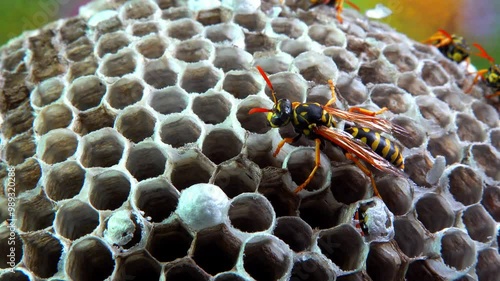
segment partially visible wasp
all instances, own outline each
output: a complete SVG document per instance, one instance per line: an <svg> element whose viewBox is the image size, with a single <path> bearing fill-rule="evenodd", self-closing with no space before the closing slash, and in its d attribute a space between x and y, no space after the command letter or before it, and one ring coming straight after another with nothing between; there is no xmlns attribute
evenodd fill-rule
<svg viewBox="0 0 500 281"><path fill-rule="evenodd" d="M315 141L315 166L305 181L294 190L296 194L309 184L320 165L320 147L324 145L325 140L329 141L338 146L343 150L347 158L353 161L371 180L375 195L380 197L375 185L374 177L370 171L360 160L364 161L379 170L402 176L403 161L400 151L391 141L373 130L389 133L393 131L404 135L407 134L403 128L375 116L387 110L386 108L376 112L357 107L353 107L346 111L329 106L336 102L335 88L333 82L329 81L332 97L326 104L292 102L287 99L277 99L276 94L270 80L260 66L256 66L271 90L274 105L272 109L260 108L250 109L249 114L261 112L266 113L269 125L274 128L282 127L292 123L295 131L298 135L292 138L284 138L278 145L273 155L275 158L285 143L294 143L303 135ZM341 118L356 123L363 127L350 127L343 131L336 128L333 117Z"/></svg>
<svg viewBox="0 0 500 281"><path fill-rule="evenodd" d="M374 198L360 202L355 212L353 219L355 226L363 237L371 241L375 240L380 241L388 241L393 238L394 234L394 225L393 227L394 216L380 199Z"/></svg>
<svg viewBox="0 0 500 281"><path fill-rule="evenodd" d="M487 53L481 45L477 43L473 43L473 46L477 48L480 52L475 55L485 58L489 61L491 65L488 69L484 69L477 71L473 81L473 83L470 87L466 92L470 92L473 86L478 82L479 78L482 78L487 86L492 88L496 93L486 96L486 98L491 98L496 96L500 96L500 64L495 64L495 60Z"/></svg>
<svg viewBox="0 0 500 281"><path fill-rule="evenodd" d="M449 59L457 63L461 63L462 61L466 61L468 67L470 63L470 49L463 37L455 35L456 34L451 35L447 32L441 29L439 29L436 33L429 38L423 41L425 43L430 44L438 48L441 53Z"/></svg>

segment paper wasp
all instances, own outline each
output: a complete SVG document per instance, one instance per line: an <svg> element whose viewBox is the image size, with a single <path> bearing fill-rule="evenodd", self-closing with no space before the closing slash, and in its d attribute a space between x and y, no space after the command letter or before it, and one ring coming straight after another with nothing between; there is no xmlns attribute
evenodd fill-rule
<svg viewBox="0 0 500 281"><path fill-rule="evenodd" d="M486 98L491 98L496 96L500 96L500 65L496 64L494 59L486 52L482 46L477 43L473 43L472 45L478 49L480 53L476 54L476 55L486 59L489 61L491 65L488 69L484 69L477 71L473 81L473 83L470 87L466 92L470 92L472 88L478 81L480 77L484 80L487 86L492 88L496 93L486 96Z"/></svg>
<svg viewBox="0 0 500 281"><path fill-rule="evenodd" d="M436 33L429 38L423 41L425 43L430 44L438 48L441 53L449 59L457 63L461 63L463 61L467 61L467 68L471 62L469 57L470 53L470 49L463 37L455 35L456 34L451 35L447 32L441 29L439 29Z"/></svg>
<svg viewBox="0 0 500 281"><path fill-rule="evenodd" d="M372 173L360 160L364 161L379 170L402 176L403 161L399 148L388 139L373 130L389 133L396 132L403 134L407 134L404 129L386 120L374 116L388 109L384 108L377 112L370 111L362 108L352 107L347 111L330 107L336 100L335 88L333 82L329 81L332 97L324 106L317 103L308 103L292 102L287 99L277 99L275 91L269 79L261 67L257 66L258 70L263 77L271 91L274 104L273 109L259 108L250 109L249 114L261 112L266 113L269 125L274 128L282 127L292 123L297 136L290 138L284 138L278 145L273 155L275 158L285 143L292 143L296 141L303 135L315 141L315 166L305 181L294 190L296 194L309 184L320 165L320 149L324 144L324 140L329 141L342 149L348 159L352 160L371 180L375 195L379 196ZM344 130L336 129L333 117L339 118L356 123L362 127L350 127Z"/></svg>

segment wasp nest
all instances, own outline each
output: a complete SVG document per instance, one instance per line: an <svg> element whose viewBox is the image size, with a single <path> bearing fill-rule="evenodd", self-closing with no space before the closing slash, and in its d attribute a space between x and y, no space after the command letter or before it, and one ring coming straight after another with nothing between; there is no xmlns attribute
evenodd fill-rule
<svg viewBox="0 0 500 281"><path fill-rule="evenodd" d="M346 9L343 24L336 22L333 8L322 6L307 10L297 8L309 1L288 1L284 7L277 2L238 1L232 6L207 6L170 0L127 1L96 1L83 8L79 17L58 21L10 41L1 51L0 106L2 119L0 220L15 219L0 226L0 280L187 280L498 280L500 265L498 248L500 212L500 134L498 109L482 96L489 90L479 84L469 96L462 91L471 82L462 66L450 62L434 48L416 42L386 26ZM380 174L374 175L383 200L373 198L370 180L335 147L328 143L321 154L321 168L306 189L297 195L291 191L306 178L314 165L314 152L306 138L285 147L276 158L271 155L282 137L293 136L292 128L270 129L264 114L247 114L252 107L272 107L269 89L254 67L259 64L269 75L279 97L301 102L312 101L324 103L331 97L327 81L333 78L346 105L390 109L382 116L407 129L409 135L394 135L392 140L404 146L406 178ZM6 167L15 168L15 205L12 215L8 209L11 176ZM362 230L356 226L355 211L364 216Z"/></svg>

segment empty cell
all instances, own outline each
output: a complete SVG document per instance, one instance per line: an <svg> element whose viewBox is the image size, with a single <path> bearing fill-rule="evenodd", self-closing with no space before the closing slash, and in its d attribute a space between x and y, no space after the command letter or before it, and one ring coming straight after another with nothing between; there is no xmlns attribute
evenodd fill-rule
<svg viewBox="0 0 500 281"><path fill-rule="evenodd" d="M3 68L9 71L15 71L23 61L26 55L26 51L25 49L21 49L14 52L6 56L3 60Z"/></svg>
<svg viewBox="0 0 500 281"><path fill-rule="evenodd" d="M129 153L126 160L126 167L129 172L139 181L147 179L156 177L164 173L166 161L166 157L163 153L162 150L153 143L148 143L144 142L130 148Z"/></svg>
<svg viewBox="0 0 500 281"><path fill-rule="evenodd" d="M307 28L305 24L306 23L304 23L298 19L295 19L279 17L274 19L271 22L271 26L274 32L278 34L282 34L286 35L291 38L300 38Z"/></svg>
<svg viewBox="0 0 500 281"><path fill-rule="evenodd" d="M207 281L211 278L205 271L195 264L193 260L189 258L185 258L180 260L175 261L167 266L165 269L165 276L166 280L173 281L183 281L187 280L196 281Z"/></svg>
<svg viewBox="0 0 500 281"><path fill-rule="evenodd" d="M37 153L45 163L52 164L62 162L72 156L75 152L78 144L78 140L75 134L71 130L67 129L55 129L44 135L41 139L37 149Z"/></svg>
<svg viewBox="0 0 500 281"><path fill-rule="evenodd" d="M419 78L414 72L406 72L408 73L403 73L398 77L397 82L397 86L411 94L412 96L429 95L429 90L426 85L424 81Z"/></svg>
<svg viewBox="0 0 500 281"><path fill-rule="evenodd" d="M155 91L151 94L151 98L149 104L153 109L162 114L166 115L183 111L187 106L189 99L186 92L181 88L177 86L173 86L162 90Z"/></svg>
<svg viewBox="0 0 500 281"><path fill-rule="evenodd" d="M155 22L141 22L134 24L132 28L132 34L135 36L141 37L153 33L158 33L159 28Z"/></svg>
<svg viewBox="0 0 500 281"><path fill-rule="evenodd" d="M404 171L409 177L409 178L419 186L428 188L432 186L431 184L427 182L426 176L434 164L427 152L422 152L406 157L405 162L405 166Z"/></svg>
<svg viewBox="0 0 500 281"><path fill-rule="evenodd" d="M137 44L137 48L140 53L146 58L151 59L156 59L162 57L167 47L166 41L165 43L162 38L158 36L151 36L144 39Z"/></svg>
<svg viewBox="0 0 500 281"><path fill-rule="evenodd" d="M134 107L130 107L121 112L121 115L119 115L116 123L116 127L119 133L120 133L126 138L133 142L137 143L143 140L152 136L154 132L156 121L155 117L146 109L142 107L136 106Z"/></svg>
<svg viewBox="0 0 500 281"><path fill-rule="evenodd" d="M450 231L445 234L441 239L441 255L445 264L449 267L454 268L458 270L464 270L473 265L475 261L476 255L476 251L474 242L470 238L466 233L456 230L458 231Z"/></svg>
<svg viewBox="0 0 500 281"><path fill-rule="evenodd" d="M90 187L89 196L89 200L93 207L99 210L114 210L120 207L128 198L131 187L129 180L125 174L116 170L106 170L92 177Z"/></svg>
<svg viewBox="0 0 500 281"><path fill-rule="evenodd" d="M457 135L461 141L476 142L483 142L486 137L485 131L482 127L481 123L472 116L467 114L460 113L456 115Z"/></svg>
<svg viewBox="0 0 500 281"><path fill-rule="evenodd" d="M242 194L234 198L229 208L228 213L229 219L231 226L243 232L250 233L268 230L273 224L275 214L269 201L263 196L251 193Z"/></svg>
<svg viewBox="0 0 500 281"><path fill-rule="evenodd" d="M179 118L174 116L161 125L160 134L161 140L165 143L170 145L175 148L181 147L189 143L192 143L197 141L201 134L201 127L193 119L185 116Z"/></svg>
<svg viewBox="0 0 500 281"><path fill-rule="evenodd" d="M405 280L411 281L432 280L443 280L443 277L439 275L434 270L429 264L429 262L425 260L417 260L412 262L411 262L408 267L407 271L405 275Z"/></svg>
<svg viewBox="0 0 500 281"><path fill-rule="evenodd" d="M122 109L128 106L136 103L141 100L143 95L144 87L139 80L128 78L121 78L110 86L107 99L110 105L114 108L118 109Z"/></svg>
<svg viewBox="0 0 500 281"><path fill-rule="evenodd" d="M272 51L276 50L276 45L277 43L275 39L269 37L263 33L245 32L245 51L251 54L253 54L257 52L263 52Z"/></svg>
<svg viewBox="0 0 500 281"><path fill-rule="evenodd" d="M212 88L217 84L221 77L221 74L211 64L205 63L198 63L196 64L188 65L180 81L181 87L189 93L203 93Z"/></svg>
<svg viewBox="0 0 500 281"><path fill-rule="evenodd" d="M130 42L125 33L121 32L116 32L105 34L99 38L97 45L97 52L98 56L102 58L105 54L115 54L121 49L129 45Z"/></svg>
<svg viewBox="0 0 500 281"><path fill-rule="evenodd" d="M42 82L34 89L32 97L32 102L34 106L42 107L51 103L59 99L64 89L64 84L62 80L58 77L54 77L46 80Z"/></svg>
<svg viewBox="0 0 500 281"><path fill-rule="evenodd" d="M442 136L437 137L429 139L427 146L428 151L435 157L440 156L444 156L446 160L446 164L450 165L454 163L460 162L463 156L462 146L456 134L454 133L449 133Z"/></svg>
<svg viewBox="0 0 500 281"><path fill-rule="evenodd" d="M91 76L80 77L74 81L68 90L68 98L73 105L78 109L83 111L99 105L106 91L106 85L96 76L91 75Z"/></svg>
<svg viewBox="0 0 500 281"><path fill-rule="evenodd" d="M23 271L14 269L11 271L7 271L3 274L0 277L0 281L30 281L30 277Z"/></svg>
<svg viewBox="0 0 500 281"><path fill-rule="evenodd" d="M216 8L207 10L203 10L199 11L198 16L197 14L196 20L206 26L217 24L230 21L232 17L232 10L222 7L218 7Z"/></svg>
<svg viewBox="0 0 500 281"><path fill-rule="evenodd" d="M308 85L306 81L299 74L289 72L285 72L271 75L269 77L275 91L278 99L288 99L293 102L304 102L306 98ZM271 90L266 85L265 90L266 95L272 100Z"/></svg>
<svg viewBox="0 0 500 281"><path fill-rule="evenodd" d="M448 227L452 226L455 220L455 215L449 203L440 195L432 193L429 193L418 200L415 207L417 213L417 217L420 222L431 232L436 232Z"/></svg>
<svg viewBox="0 0 500 281"><path fill-rule="evenodd" d="M473 99L473 95L464 94L460 88L455 83L450 85L446 85L441 87L437 87L433 89L433 92L437 98L443 101L448 104L450 108L456 111L464 111L470 107L470 104L474 98ZM479 123L476 119L475 121Z"/></svg>
<svg viewBox="0 0 500 281"><path fill-rule="evenodd" d="M339 47L328 47L323 50L324 55L325 55L333 59L333 60L339 69L345 72L350 72L355 70L359 66L359 61L355 54L343 48Z"/></svg>
<svg viewBox="0 0 500 281"><path fill-rule="evenodd" d="M196 234L192 256L193 260L206 272L212 275L216 275L218 273L230 270L235 266L239 253L241 245L241 241L232 234L225 224L219 224L219 225L201 230Z"/></svg>
<svg viewBox="0 0 500 281"><path fill-rule="evenodd" d="M491 129L489 132L489 140L492 146L498 151L500 151L500 128L496 129Z"/></svg>
<svg viewBox="0 0 500 281"><path fill-rule="evenodd" d="M397 72L392 65L391 65L379 59L373 61L367 62L361 64L358 70L358 74L360 77L362 82L366 85L370 83L376 84L387 83L394 83L396 79Z"/></svg>
<svg viewBox="0 0 500 281"><path fill-rule="evenodd" d="M215 49L215 57L213 62L214 66L221 69L225 72L228 72L232 70L246 70L250 69L252 65L253 57L251 54L240 48L232 46L220 46Z"/></svg>
<svg viewBox="0 0 500 281"><path fill-rule="evenodd" d="M239 155L243 146L243 142L238 138L232 130L222 129L216 129L208 133L203 142L202 147L202 153L206 156L213 162L217 165L238 155Z"/></svg>
<svg viewBox="0 0 500 281"><path fill-rule="evenodd" d="M222 42L234 44L238 43L238 41L242 41L244 36L243 32L240 26L229 23L223 23L209 26L205 29L205 37L214 43L222 43Z"/></svg>
<svg viewBox="0 0 500 281"><path fill-rule="evenodd" d="M123 257L117 258L117 266L115 270L115 275L122 276L126 276L126 278L121 280L132 281L155 281L159 280L161 274L162 268L160 264L149 255L148 251L140 250L130 255Z"/></svg>
<svg viewBox="0 0 500 281"><path fill-rule="evenodd" d="M401 72L406 72L413 71L416 67L418 62L416 57L412 54L406 44L392 44L385 47L383 51L384 56Z"/></svg>
<svg viewBox="0 0 500 281"><path fill-rule="evenodd" d="M486 248L478 253L478 260L476 266L476 273L480 281L495 281L500 275L500 254L498 253L498 249L492 248Z"/></svg>
<svg viewBox="0 0 500 281"><path fill-rule="evenodd" d="M167 9L163 8L162 13L162 18L168 20L176 20L186 18L194 18L194 12L186 6L177 7L173 6ZM171 5L173 4L171 0L160 0L160 2L163 1L168 4L166 5ZM161 8L161 3L160 6Z"/></svg>
<svg viewBox="0 0 500 281"><path fill-rule="evenodd" d="M169 37L175 38L181 40L181 41L189 39L201 33L204 27L199 23L191 19L180 19L171 22L169 27L167 31Z"/></svg>
<svg viewBox="0 0 500 281"><path fill-rule="evenodd" d="M475 240L480 242L487 243L491 241L496 235L497 231L495 222L482 205L474 205L469 207L463 212L462 219L465 225L467 231L470 237Z"/></svg>
<svg viewBox="0 0 500 281"><path fill-rule="evenodd" d="M24 247L24 255L23 262L28 269L37 276L43 278L47 278L51 277L58 272L58 264L63 251L63 247L58 239L51 233L43 231L45 232L36 232L24 234L22 236Z"/></svg>
<svg viewBox="0 0 500 281"><path fill-rule="evenodd" d="M392 241L383 243L372 243L370 246L370 251L367 257L367 272L373 281L392 281L401 280L406 270L406 266L407 262L405 258L401 256L400 252L397 245L393 239Z"/></svg>
<svg viewBox="0 0 500 281"><path fill-rule="evenodd" d="M448 76L442 67L437 63L430 61L425 61L421 71L421 75L422 79L426 82L428 86L441 86L445 84L449 81L449 77Z"/></svg>
<svg viewBox="0 0 500 281"><path fill-rule="evenodd" d="M75 200L66 201L63 205L60 206L56 214L55 223L57 233L71 240L75 240L94 231L99 224L99 213L87 204L79 200L75 199Z"/></svg>
<svg viewBox="0 0 500 281"><path fill-rule="evenodd" d="M0 258L0 268L4 269L7 268L11 268L12 261L17 265L21 260L23 256L23 243L18 233L14 231L14 232L9 229L9 227L3 226L0 229L0 250L3 254ZM11 253L11 247L14 249L15 255L14 257L9 257L8 255L13 256L9 253ZM3 279L0 277L0 281L15 280L17 279Z"/></svg>
<svg viewBox="0 0 500 281"><path fill-rule="evenodd" d="M2 74L4 78L2 88L3 86L3 94L2 94L4 101L0 105L0 109L3 114L8 110L14 109L27 100L30 95L30 90L26 84L26 80L28 76L28 74L24 72L22 73L14 73L12 74L6 71ZM36 94L34 100L39 101L40 94ZM61 95L58 93L58 97ZM52 79L48 79L48 81Z"/></svg>
<svg viewBox="0 0 500 281"><path fill-rule="evenodd" d="M376 185L381 197L384 199L384 202L389 210L395 215L403 215L407 213L412 206L413 195L413 191L407 179L399 177L389 176L388 176L376 181Z"/></svg>
<svg viewBox="0 0 500 281"><path fill-rule="evenodd" d="M314 229L316 228L323 229L327 229L337 225L342 205L336 201L331 192L327 190L315 195L309 196L301 200L300 205L298 209L300 217L309 225ZM297 210L297 205L288 203L295 208L291 211L294 216Z"/></svg>
<svg viewBox="0 0 500 281"><path fill-rule="evenodd" d="M355 77L351 75L346 75L341 72L335 86L342 97L347 101L349 105L356 105L360 104L364 102L368 99L368 91L366 86L362 83L360 79ZM331 91L328 86L329 93L328 98L329 100L331 97ZM326 85L322 87L327 87Z"/></svg>
<svg viewBox="0 0 500 281"><path fill-rule="evenodd" d="M484 189L484 190L481 203L491 216L498 222L500 221L500 188L499 188L495 186L489 186Z"/></svg>
<svg viewBox="0 0 500 281"><path fill-rule="evenodd" d="M422 125L414 119L404 116L397 116L391 120L392 123L402 127L405 129L406 133L402 134L395 132L392 134L407 148L412 148L421 146L425 141L427 136L425 131Z"/></svg>
<svg viewBox="0 0 500 281"><path fill-rule="evenodd" d="M282 72L290 73L289 69L291 64L293 63L293 59L290 55L283 53L276 53L272 52L270 53L266 52L268 53L263 53L261 57L256 57L254 61L253 60L253 65L257 66L257 65L262 67L268 75L275 74Z"/></svg>
<svg viewBox="0 0 500 281"><path fill-rule="evenodd" d="M481 199L483 190L482 178L473 170L466 166L458 166L452 170L448 176L449 182L449 190L453 196L455 200L465 205L470 205L476 203Z"/></svg>
<svg viewBox="0 0 500 281"><path fill-rule="evenodd" d="M290 251L286 245L280 240L272 236L255 236L244 244L243 258L242 256L244 269L253 279L264 281L278 280L283 276L284 276L289 269L291 261Z"/></svg>
<svg viewBox="0 0 500 281"><path fill-rule="evenodd" d="M418 222L412 219L402 217L400 218L396 218L394 222L395 234L394 238L402 252L408 257L411 258L418 257L422 255L424 248L425 233L424 230Z"/></svg>
<svg viewBox="0 0 500 281"><path fill-rule="evenodd" d="M300 73L304 79L308 81L312 81L318 84L327 84L329 79L335 81L338 76L338 69L336 65L333 60L329 57L323 54L312 51L308 51L297 56L294 61L294 65L298 68Z"/></svg>
<svg viewBox="0 0 500 281"><path fill-rule="evenodd" d="M179 221L176 220L167 224L158 224L154 225L148 239L148 242L146 248L152 255L156 259L161 262L169 262L186 256L193 240L192 236L182 225Z"/></svg>
<svg viewBox="0 0 500 281"><path fill-rule="evenodd" d="M106 15L104 19L100 20L96 25L92 26L97 32L97 36L100 37L105 34L107 33L111 33L119 30L123 28L122 22L120 20L118 16L118 13L113 11Z"/></svg>
<svg viewBox="0 0 500 281"><path fill-rule="evenodd" d="M492 128L494 128L498 126L499 119L500 117L497 110L492 105L477 101L472 104L472 109L475 117L479 120L487 125Z"/></svg>
<svg viewBox="0 0 500 281"><path fill-rule="evenodd" d="M104 104L99 107L82 112L79 113L73 126L73 130L81 135L85 135L92 132L108 127L109 128L113 127L115 121L116 113L105 105Z"/></svg>
<svg viewBox="0 0 500 281"><path fill-rule="evenodd" d="M15 167L16 192L18 195L25 191L34 189L37 185L41 177L42 173L40 165L38 161L34 158L29 158L21 164Z"/></svg>
<svg viewBox="0 0 500 281"><path fill-rule="evenodd" d="M218 275L214 277L213 281L245 281L246 279L237 273L235 272L223 272L225 273L217 274ZM0 280L1 281L1 278Z"/></svg>
<svg viewBox="0 0 500 281"><path fill-rule="evenodd" d="M135 55L132 51L128 50L118 52L117 54L112 54L105 57L101 67L101 73L106 76L111 77L121 77L127 74L135 72L136 64Z"/></svg>
<svg viewBox="0 0 500 281"><path fill-rule="evenodd" d="M2 130L2 134L8 139L14 136L30 130L33 126L33 122L34 118L33 109L28 100L20 106L10 111L4 115L3 119Z"/></svg>
<svg viewBox="0 0 500 281"><path fill-rule="evenodd" d="M485 174L495 180L500 180L500 170L497 168L500 167L500 158L497 151L490 145L486 144L475 144L471 147L470 151L472 154L474 160L479 167L484 170Z"/></svg>
<svg viewBox="0 0 500 281"><path fill-rule="evenodd" d="M238 157L238 158L232 161L219 165L213 177L213 183L221 188L224 193L230 198L232 198L246 192L254 192L258 186L260 178L260 170L258 166L252 162L248 160L245 161Z"/></svg>
<svg viewBox="0 0 500 281"><path fill-rule="evenodd" d="M290 280L312 281L319 280L335 280L335 274L323 257L316 253L312 252L305 252L294 259L295 261L292 268Z"/></svg>
<svg viewBox="0 0 500 281"><path fill-rule="evenodd" d="M58 201L71 198L79 194L84 184L85 178L85 170L75 161L67 161L53 166L47 176L45 184L45 192L49 198L55 201Z"/></svg>
<svg viewBox="0 0 500 281"><path fill-rule="evenodd" d="M274 235L279 238L287 244L293 251L297 252L301 252L306 250L310 247L312 235L313 231L309 225L299 217L286 216L284 217L279 217L277 220L277 224L273 232Z"/></svg>
<svg viewBox="0 0 500 281"><path fill-rule="evenodd" d="M321 252L342 270L347 271L355 270L359 268L363 265L367 251L362 238L356 229L350 225L346 224L343 224L327 230L320 231L317 242Z"/></svg>
<svg viewBox="0 0 500 281"><path fill-rule="evenodd" d="M171 175L171 181L174 186L180 191L189 187L195 184L202 183L208 183L214 169L214 165L210 161L210 160L199 151L195 150L196 151L190 150L184 158L175 163L173 163L173 167Z"/></svg>
<svg viewBox="0 0 500 281"><path fill-rule="evenodd" d="M35 155L36 146L35 144L35 140L31 132L27 132L12 139L5 145L5 156L6 162L12 165L17 165L23 163L26 159Z"/></svg>
<svg viewBox="0 0 500 281"><path fill-rule="evenodd" d="M69 277L75 280L86 281L103 280L109 277L112 273L115 266L115 262L108 246L101 240L95 237L88 237L73 244L68 252L65 264L65 270Z"/></svg>
<svg viewBox="0 0 500 281"><path fill-rule="evenodd" d="M59 128L64 128L68 126L71 122L73 118L72 112L70 108L63 104L53 104L43 108L38 115L33 125L36 133L42 135L46 133L51 130Z"/></svg>
<svg viewBox="0 0 500 281"><path fill-rule="evenodd" d="M208 124L215 124L222 123L229 115L231 107L231 104L222 94L216 93L212 94L208 94L195 97L193 101L192 108L193 112L204 122Z"/></svg>
<svg viewBox="0 0 500 281"><path fill-rule="evenodd" d="M174 56L179 60L191 63L197 62L205 60L208 60L214 51L214 47L211 42L203 39L190 39L181 42L176 46Z"/></svg>
<svg viewBox="0 0 500 281"><path fill-rule="evenodd" d="M371 187L369 186L370 180L366 176L359 168L352 166L346 166L344 167L340 167L335 169L332 174L332 178L330 188L335 199L340 202L346 204L351 204L359 200L363 199L368 192Z"/></svg>
<svg viewBox="0 0 500 281"><path fill-rule="evenodd" d="M281 51L290 55L293 57L296 57L302 53L306 52L311 50L312 46L310 42L300 40L292 39L286 39L282 41L281 42L279 46L279 47Z"/></svg>
<svg viewBox="0 0 500 281"><path fill-rule="evenodd" d="M383 84L381 85L376 85L372 88L370 96L373 102L381 108L386 107L392 112L396 114L401 113L407 112L410 106L407 100L406 93L402 90L397 87L390 84Z"/></svg>
<svg viewBox="0 0 500 281"><path fill-rule="evenodd" d="M169 217L175 210L177 206L179 196L178 192L170 183L163 179L153 179L153 180L141 182L138 186L135 195L135 205L144 213L143 216L153 222L161 222Z"/></svg>
<svg viewBox="0 0 500 281"><path fill-rule="evenodd" d="M152 16L156 11L157 10L156 6L151 4L147 2L139 1L128 1L124 6L124 18L129 19L139 19L143 20L147 18Z"/></svg>
<svg viewBox="0 0 500 281"><path fill-rule="evenodd" d="M110 167L119 163L122 157L124 146L122 138L115 130L106 128L91 133L83 137L81 141L82 149L82 153L80 160L84 167Z"/></svg>
<svg viewBox="0 0 500 281"><path fill-rule="evenodd" d="M309 27L308 34L311 38L313 40L325 46L333 46L344 47L346 43L346 37L344 33L333 25L314 24Z"/></svg>
<svg viewBox="0 0 500 281"><path fill-rule="evenodd" d="M178 65L170 59L162 58L157 60L146 62L144 68L144 81L155 88L158 89L164 88L168 86L173 86L177 83L178 73L179 72Z"/></svg>
<svg viewBox="0 0 500 281"><path fill-rule="evenodd" d="M292 180L297 186L289 186L292 190L306 181L315 166L315 151L311 148L298 148L291 151L286 157L283 164L283 168L287 169L290 175ZM321 164L308 185L303 189L309 191L316 191L326 187L330 178L329 172L330 168L329 162L323 156L320 160Z"/></svg>
<svg viewBox="0 0 500 281"><path fill-rule="evenodd" d="M262 86L257 80L256 76L253 72L243 71L244 72L236 71L231 71L225 76L222 88L228 92L236 98L243 99L250 95L256 94L260 91Z"/></svg>
<svg viewBox="0 0 500 281"><path fill-rule="evenodd" d="M92 55L83 60L78 62L75 62L69 66L68 76L68 80L70 81L74 81L76 79L80 77L91 75L95 75L98 67L97 59Z"/></svg>
<svg viewBox="0 0 500 281"><path fill-rule="evenodd" d="M236 14L234 17L234 21L239 25L251 31L259 32L263 30L266 24L267 20L266 16L265 16L262 12L258 11L254 13L247 13L249 14L244 13Z"/></svg>

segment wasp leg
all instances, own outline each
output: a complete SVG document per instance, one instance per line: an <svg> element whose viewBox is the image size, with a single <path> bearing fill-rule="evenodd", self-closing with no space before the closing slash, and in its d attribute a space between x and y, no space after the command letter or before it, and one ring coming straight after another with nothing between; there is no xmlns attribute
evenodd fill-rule
<svg viewBox="0 0 500 281"><path fill-rule="evenodd" d="M435 34L422 42L422 43L429 44L433 45L438 48L444 46L448 45L452 43L452 38L449 37L444 35L440 32L439 32Z"/></svg>
<svg viewBox="0 0 500 281"><path fill-rule="evenodd" d="M362 223L359 218L359 212L358 209L355 213L354 218L353 218L356 223L356 228L362 237L363 235L364 237L364 233L361 228L361 223Z"/></svg>
<svg viewBox="0 0 500 281"><path fill-rule="evenodd" d="M309 184L320 165L320 152L321 140L318 138L316 138L315 141L316 144L315 149L315 165L313 169L304 183L303 183L294 190L294 193L298 193L299 192L303 189Z"/></svg>
<svg viewBox="0 0 500 281"><path fill-rule="evenodd" d="M337 98L336 99L335 85L333 81L334 80L330 80L332 79L328 80L328 83L331 91L332 97L325 105L325 107L331 106L330 105L335 103Z"/></svg>
<svg viewBox="0 0 500 281"><path fill-rule="evenodd" d="M285 138L281 140L276 149L274 153L273 152L273 157L276 157L281 149L284 145L286 143L292 143L298 141L298 140L301 136L301 134L298 135L292 138Z"/></svg>
<svg viewBox="0 0 500 281"><path fill-rule="evenodd" d="M489 98L494 98L492 97L500 96L500 91L499 91L495 93L490 95L487 95L484 97Z"/></svg>
<svg viewBox="0 0 500 281"><path fill-rule="evenodd" d="M463 92L467 93L467 94L471 92L474 85L477 84L478 81L480 77L484 77L484 74L486 74L488 70L486 69L484 69L482 70L477 71L473 81L470 87Z"/></svg>
<svg viewBox="0 0 500 281"><path fill-rule="evenodd" d="M341 23L342 25L343 21L343 18L342 20L341 14L343 10L344 0L339 0L335 8L336 10L336 17L340 24Z"/></svg>
<svg viewBox="0 0 500 281"><path fill-rule="evenodd" d="M378 115L388 110L387 106L377 111L371 111L363 108L357 107L352 107L347 111L352 112L360 113L362 114L372 116Z"/></svg>
<svg viewBox="0 0 500 281"><path fill-rule="evenodd" d="M374 191L374 195L382 199L382 198L379 193L375 183L375 180L372 173L369 170L363 163L361 163L359 159L358 159L353 155L349 153L347 153L345 154L346 158L347 158L355 163L363 172L364 173L369 177L370 177L371 183Z"/></svg>

